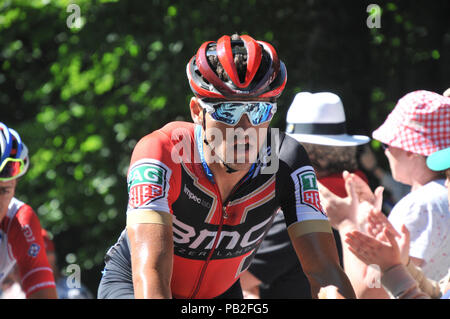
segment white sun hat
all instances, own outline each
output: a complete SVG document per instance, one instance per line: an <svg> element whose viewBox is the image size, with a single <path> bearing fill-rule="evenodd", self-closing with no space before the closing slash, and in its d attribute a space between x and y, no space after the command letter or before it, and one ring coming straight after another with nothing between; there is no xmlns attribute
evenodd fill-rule
<svg viewBox="0 0 450 319"><path fill-rule="evenodd" d="M370 138L367 136L347 134L346 125L346 119L343 105L340 98L336 94L328 92L313 93L307 92L301 92L296 95L287 113L287 124L286 133L300 142L323 145L338 146L352 146L361 145L369 142Z"/></svg>

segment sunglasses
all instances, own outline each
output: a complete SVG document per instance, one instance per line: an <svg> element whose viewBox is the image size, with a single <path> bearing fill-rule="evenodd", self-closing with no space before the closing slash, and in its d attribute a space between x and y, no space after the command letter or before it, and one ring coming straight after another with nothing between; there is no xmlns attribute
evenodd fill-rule
<svg viewBox="0 0 450 319"><path fill-rule="evenodd" d="M252 125L256 126L271 120L277 109L277 103L254 101L232 101L212 103L206 102L200 99L198 99L200 106L208 112L214 120L229 125L234 126L239 122L244 113L247 114Z"/></svg>
<svg viewBox="0 0 450 319"><path fill-rule="evenodd" d="M25 165L24 160L20 159L10 158L6 158L0 166L0 181L8 181L14 179L18 177L23 173L25 169Z"/></svg>

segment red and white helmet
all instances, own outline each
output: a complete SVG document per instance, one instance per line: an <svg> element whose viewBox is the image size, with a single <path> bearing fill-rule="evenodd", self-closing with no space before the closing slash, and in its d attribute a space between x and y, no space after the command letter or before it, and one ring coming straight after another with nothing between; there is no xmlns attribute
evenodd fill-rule
<svg viewBox="0 0 450 319"><path fill-rule="evenodd" d="M189 83L194 94L200 98L226 99L247 98L278 98L284 89L287 79L287 72L284 63L280 61L276 52L272 45L263 41L258 41L247 35L241 35L239 40L232 40L230 36L224 35L217 42L211 41L204 42L189 62L186 69ZM245 78L240 80L234 59L235 55L240 53L247 56ZM222 80L211 66L207 56L216 55L226 74L226 80Z"/></svg>

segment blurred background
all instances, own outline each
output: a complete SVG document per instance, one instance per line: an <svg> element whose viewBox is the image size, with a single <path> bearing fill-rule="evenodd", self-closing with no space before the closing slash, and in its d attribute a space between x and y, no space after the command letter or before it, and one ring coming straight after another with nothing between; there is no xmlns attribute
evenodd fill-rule
<svg viewBox="0 0 450 319"><path fill-rule="evenodd" d="M103 0L0 0L0 120L20 133L31 153L31 169L21 180L16 191L16 197L30 204L37 213L43 226L53 236L60 266L77 264L82 268L81 281L96 293L101 274L105 252L114 243L125 226L125 214L127 198L126 174L133 147L141 137L175 119L190 121L188 102L192 95L186 78L185 65L204 41L217 39L224 34L241 33L272 43L287 66L288 78L286 89L279 101L279 110L271 125L284 130L286 112L295 94L301 91L330 91L339 95L344 103L349 133L370 135L384 120L399 98L412 90L425 89L441 93L450 86L450 0L378 1L282 0L206 0L202 1L180 0L113 1ZM370 145L384 167L388 165L377 142ZM369 4L377 4L382 11L368 10Z"/></svg>

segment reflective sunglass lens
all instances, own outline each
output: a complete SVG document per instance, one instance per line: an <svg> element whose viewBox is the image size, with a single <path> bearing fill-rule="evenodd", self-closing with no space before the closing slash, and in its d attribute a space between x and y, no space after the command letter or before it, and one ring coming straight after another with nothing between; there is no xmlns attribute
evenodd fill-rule
<svg viewBox="0 0 450 319"><path fill-rule="evenodd" d="M224 122L227 124L234 125L238 122L244 113L248 114L249 119L253 125L258 125L271 119L272 115L271 109L273 109L269 103L222 103L217 106L214 113L217 120Z"/></svg>
<svg viewBox="0 0 450 319"><path fill-rule="evenodd" d="M21 173L24 166L22 161L8 161L8 159L6 163L3 167L0 172L0 179L5 179L12 178L19 175Z"/></svg>
<svg viewBox="0 0 450 319"><path fill-rule="evenodd" d="M245 112L247 115L252 125L258 125L272 119L273 115L273 110L276 109L276 104L265 102L232 102L210 103L200 100L200 104L204 107L214 120L233 126L237 124Z"/></svg>

